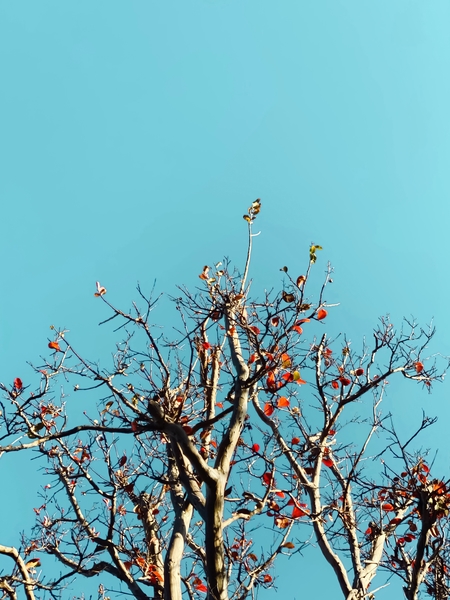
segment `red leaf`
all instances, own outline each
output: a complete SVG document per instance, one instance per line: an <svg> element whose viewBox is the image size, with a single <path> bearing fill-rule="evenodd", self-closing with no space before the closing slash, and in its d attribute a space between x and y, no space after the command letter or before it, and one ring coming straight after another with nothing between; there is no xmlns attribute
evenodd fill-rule
<svg viewBox="0 0 450 600"><path fill-rule="evenodd" d="M254 333L257 335L260 334L260 329L258 327L254 326L250 326L249 329Z"/></svg>
<svg viewBox="0 0 450 600"><path fill-rule="evenodd" d="M59 345L57 341L51 341L53 342L49 342L48 346L49 348L59 352L62 352Z"/></svg>
<svg viewBox="0 0 450 600"><path fill-rule="evenodd" d="M223 408L223 403L219 402L217 402L216 405L218 408Z"/></svg>
<svg viewBox="0 0 450 600"><path fill-rule="evenodd" d="M292 330L297 332L300 336L303 333L303 329L299 326L298 325L294 325L292 328Z"/></svg>
<svg viewBox="0 0 450 600"><path fill-rule="evenodd" d="M256 443L254 444L253 445L251 449L255 452L259 452L260 448L260 445Z"/></svg>
<svg viewBox="0 0 450 600"><path fill-rule="evenodd" d="M414 365L415 369L417 373L421 373L423 371L424 367L423 363L421 362L415 362Z"/></svg>
<svg viewBox="0 0 450 600"><path fill-rule="evenodd" d="M362 376L364 373L364 369L362 368L358 368L357 370L356 368L355 374L358 376Z"/></svg>
<svg viewBox="0 0 450 600"><path fill-rule="evenodd" d="M304 510L303 510L297 506L294 506L294 508L291 516L292 516L293 519L298 518L305 516L309 514L310 513Z"/></svg>
<svg viewBox="0 0 450 600"><path fill-rule="evenodd" d="M14 381L14 388L17 390L21 390L23 386L22 381L20 378L15 378Z"/></svg>
<svg viewBox="0 0 450 600"><path fill-rule="evenodd" d="M277 402L277 406L280 408L289 407L290 405L290 403L287 397L280 397Z"/></svg>
<svg viewBox="0 0 450 600"><path fill-rule="evenodd" d="M393 511L394 509L393 505L389 503L385 503L381 505L382 510L386 511L387 512Z"/></svg>
<svg viewBox="0 0 450 600"><path fill-rule="evenodd" d="M293 373L285 373L282 375L282 379L289 383L290 382L294 381L294 377Z"/></svg>
<svg viewBox="0 0 450 600"><path fill-rule="evenodd" d="M273 579L269 574L265 574L263 579L264 583L269 583L273 581Z"/></svg>
<svg viewBox="0 0 450 600"><path fill-rule="evenodd" d="M322 461L325 466L329 467L329 468L333 466L334 464L333 460L329 458L323 458Z"/></svg>
<svg viewBox="0 0 450 600"><path fill-rule="evenodd" d="M273 404L269 402L267 402L264 407L264 414L267 416L271 416L275 410Z"/></svg>
<svg viewBox="0 0 450 600"><path fill-rule="evenodd" d="M139 431L138 430L138 424L136 420L135 420L131 422L131 428L133 432Z"/></svg>
<svg viewBox="0 0 450 600"><path fill-rule="evenodd" d="M202 347L204 350L208 350L212 347L210 343L208 342L202 342Z"/></svg>
<svg viewBox="0 0 450 600"><path fill-rule="evenodd" d="M285 496L284 492L280 491L276 491L278 492L275 492L275 495L281 498L284 498Z"/></svg>
<svg viewBox="0 0 450 600"><path fill-rule="evenodd" d="M184 425L183 428L183 429L187 435L191 435L193 433L193 429L192 427L188 425Z"/></svg>
<svg viewBox="0 0 450 600"><path fill-rule="evenodd" d="M349 378L342 376L339 379L339 380L343 386L347 386L351 384L351 380Z"/></svg>
<svg viewBox="0 0 450 600"><path fill-rule="evenodd" d="M197 584L195 587L196 590L202 592L207 593L208 589L207 588L204 584Z"/></svg>
<svg viewBox="0 0 450 600"><path fill-rule="evenodd" d="M338 381L335 380L331 382L331 386L335 389L338 389L339 388L339 384Z"/></svg>
<svg viewBox="0 0 450 600"><path fill-rule="evenodd" d="M296 437L293 437L290 444L295 445L300 443L300 438Z"/></svg>
<svg viewBox="0 0 450 600"><path fill-rule="evenodd" d="M263 484L268 486L269 485L271 484L274 485L274 481L272 481L272 474L271 472L267 472L263 474L262 478Z"/></svg>
<svg viewBox="0 0 450 600"><path fill-rule="evenodd" d="M272 326L277 327L280 321L280 318L277 316L276 316L272 318L271 321Z"/></svg>
<svg viewBox="0 0 450 600"><path fill-rule="evenodd" d="M126 455L123 455L120 460L119 462L119 466L124 466L127 461L127 459Z"/></svg>
<svg viewBox="0 0 450 600"><path fill-rule="evenodd" d="M328 312L324 309L320 309L317 313L316 317L318 320L322 320L326 318L328 314Z"/></svg>

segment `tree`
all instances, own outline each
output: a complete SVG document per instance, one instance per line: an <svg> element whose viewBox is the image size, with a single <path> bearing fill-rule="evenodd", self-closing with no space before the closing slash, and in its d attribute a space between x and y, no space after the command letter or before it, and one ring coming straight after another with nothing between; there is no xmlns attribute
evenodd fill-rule
<svg viewBox="0 0 450 600"><path fill-rule="evenodd" d="M251 229L262 205L257 199L244 217L248 224L248 254L242 274L228 265L205 266L200 274L202 288L196 294L182 287L174 301L181 325L172 340L151 322L157 302L138 291L142 307L134 302L131 311L122 311L107 300L106 289L98 283L95 295L112 313L102 324L116 324L125 337L117 346L109 369L86 358L71 344L66 331L55 329L44 364L34 368L39 384L34 391L18 377L10 384L0 384L5 395L1 413L0 450L3 455L27 450L36 452L46 464L46 484L41 506L35 508L36 524L17 549L0 546L0 553L12 559L13 569L0 578L3 597L16 598L21 587L28 600L48 595L58 597L72 578L100 576L99 598L107 599L118 582L136 600L196 598L211 600L243 599L275 584L269 569L285 555L301 561L301 550L314 542L333 570L345 599L361 600L376 594L368 589L378 572L401 576L408 600L418 598L420 588L436 598L448 598L449 545L447 539L450 498L449 482L432 478L425 453L414 451L413 442L434 420L426 416L406 441L397 434L390 414L383 415L380 408L389 378L399 375L428 389L443 376L436 361L423 356L434 333L408 321L398 333L385 317L374 332L372 345L353 350L348 339L330 339L324 331L330 309L324 295L332 273L329 265L317 300L311 298L308 286L320 246L311 245L305 273L293 279L285 266L281 291L266 293L262 300L251 298L248 280L254 234ZM74 422L67 389L74 395L96 395L98 411ZM58 576L41 566L37 554L53 556L62 570ZM368 458L379 458L381 473ZM62 383L60 398L56 398L56 383Z"/></svg>

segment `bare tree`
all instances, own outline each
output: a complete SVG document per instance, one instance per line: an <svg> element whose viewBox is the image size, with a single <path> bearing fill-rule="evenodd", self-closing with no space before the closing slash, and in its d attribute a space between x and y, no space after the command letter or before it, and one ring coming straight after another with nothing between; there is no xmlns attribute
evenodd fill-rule
<svg viewBox="0 0 450 600"><path fill-rule="evenodd" d="M314 542L334 571L345 599L361 600L377 593L368 588L379 571L403 577L406 598L417 599L421 587L436 598L447 598L449 549L446 537L450 499L447 482L432 478L425 454L413 451L417 435L434 422L426 416L406 442L398 437L390 414L382 415L381 406L389 378L399 374L428 388L442 376L435 361L423 356L434 333L408 321L397 334L388 319L382 319L370 344L355 352L346 338L329 339L323 332L330 308L323 297L332 272L329 266L317 300L309 296L308 283L321 246L311 245L305 272L293 280L285 266L283 288L260 299L250 297L249 271L253 237L252 226L262 204L256 199L245 216L249 235L248 254L242 273L233 271L228 263L202 268L200 289L195 294L182 287L173 301L180 318L178 331L170 338L152 323L156 302L139 291L140 303L125 312L106 300L106 290L99 283L95 294L112 313L102 324L114 324L124 334L108 369L88 359L72 345L66 331L56 330L48 345L51 353L35 370L39 383L34 392L17 377L12 385L0 384L6 397L2 405L0 439L2 454L33 449L45 462L46 484L41 506L35 508L36 526L17 549L0 546L0 553L13 559L14 570L0 576L0 588L5 598L16 598L21 586L29 600L47 595L58 598L72 578L101 576L98 597L105 599L123 590L138 600L206 597L210 600L242 600L275 583L269 569L283 554L300 561L302 549ZM71 389L73 395L95 395L99 409L78 422L66 400ZM37 553L54 556L62 571L41 568ZM56 396L56 381L64 392Z"/></svg>

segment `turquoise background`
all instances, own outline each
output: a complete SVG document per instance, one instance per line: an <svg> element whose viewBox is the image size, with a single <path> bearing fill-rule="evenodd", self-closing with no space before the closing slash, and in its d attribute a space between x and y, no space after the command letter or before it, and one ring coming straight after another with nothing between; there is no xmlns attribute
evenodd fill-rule
<svg viewBox="0 0 450 600"><path fill-rule="evenodd" d="M40 355L46 355L50 324L67 328L78 350L93 359L111 354L113 335L96 324L108 315L93 296L96 279L108 288L108 299L127 308L135 297L134 284L174 294L176 284L198 285L201 268L227 256L241 268L245 258L246 228L241 216L256 197L262 198L252 275L259 290L280 284L283 264L302 272L310 242L324 246L316 267L318 286L328 259L335 268L334 284L327 291L327 301L339 304L328 317L331 332L345 331L355 343L370 334L380 315L389 312L395 324L414 314L424 325L434 318L438 331L429 353L450 354L448 304L450 118L450 5L447 1L367 0L271 0L76 0L2 0L0 7L0 192L2 210L0 320L0 380L8 384L19 375L25 384L38 382L26 361L38 364ZM401 430L409 431L420 420L422 407L440 422L422 438L422 444L438 450L435 476L448 476L448 387L444 382L429 396L417 385L393 385L387 400ZM37 462L24 455L1 457L4 492L0 497L3 544L18 544L18 532L33 521L31 490L41 482ZM274 570L278 592L288 599L339 597L338 588L323 559L311 548L301 561L279 562ZM402 592L393 584L376 595L381 600L397 599ZM175 312L163 298L160 319L170 325ZM72 594L80 594L87 582L79 581Z"/></svg>

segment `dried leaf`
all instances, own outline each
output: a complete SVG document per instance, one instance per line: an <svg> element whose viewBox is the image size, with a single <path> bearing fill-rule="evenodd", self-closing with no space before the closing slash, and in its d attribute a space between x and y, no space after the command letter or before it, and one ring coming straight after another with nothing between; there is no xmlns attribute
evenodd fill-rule
<svg viewBox="0 0 450 600"><path fill-rule="evenodd" d="M284 289L282 293L282 298L285 302L290 303L294 302L295 300L295 295L291 293L287 293Z"/></svg>

